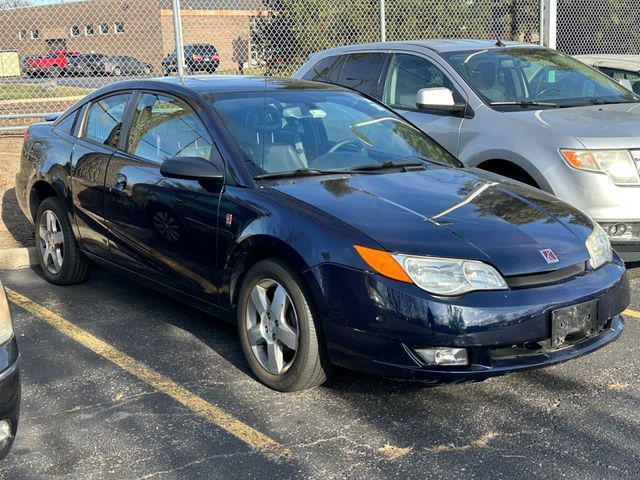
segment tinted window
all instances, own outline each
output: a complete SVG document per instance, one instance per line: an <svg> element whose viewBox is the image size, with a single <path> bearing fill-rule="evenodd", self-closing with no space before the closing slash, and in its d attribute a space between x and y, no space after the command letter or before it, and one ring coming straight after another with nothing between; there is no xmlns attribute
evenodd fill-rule
<svg viewBox="0 0 640 480"><path fill-rule="evenodd" d="M128 152L159 164L168 158L181 157L199 157L209 160L213 142L202 124L192 111L176 99L158 94L142 94L139 99L135 112L128 143Z"/></svg>
<svg viewBox="0 0 640 480"><path fill-rule="evenodd" d="M118 147L124 114L130 93L111 96L100 100L92 104L89 110L85 131L85 138L108 146L114 148Z"/></svg>
<svg viewBox="0 0 640 480"><path fill-rule="evenodd" d="M77 110L76 110L65 117L59 121L55 127L55 129L61 133L68 134L72 133L77 115Z"/></svg>
<svg viewBox="0 0 640 480"><path fill-rule="evenodd" d="M333 83L337 82L337 76L339 72L340 61L343 57L337 57L333 56L324 58L314 65L303 77L304 79L309 80Z"/></svg>
<svg viewBox="0 0 640 480"><path fill-rule="evenodd" d="M384 59L384 54L380 53L364 53L360 54L355 54L347 56L339 76L338 84L353 88L371 96L375 96L378 92L378 83Z"/></svg>
<svg viewBox="0 0 640 480"><path fill-rule="evenodd" d="M387 77L383 101L390 105L402 108L416 108L416 95L419 90L424 88L441 87L453 89L452 84L442 71L431 62L424 58L412 55L402 54L398 54L393 57Z"/></svg>

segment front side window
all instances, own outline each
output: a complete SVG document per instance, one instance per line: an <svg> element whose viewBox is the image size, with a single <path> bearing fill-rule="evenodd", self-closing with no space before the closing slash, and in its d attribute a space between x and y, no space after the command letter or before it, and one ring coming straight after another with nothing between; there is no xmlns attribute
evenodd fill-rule
<svg viewBox="0 0 640 480"><path fill-rule="evenodd" d="M337 82L337 76L339 72L339 68L341 57L331 56L333 57L325 57L313 66L303 77L306 80L318 81L322 82L335 83Z"/></svg>
<svg viewBox="0 0 640 480"><path fill-rule="evenodd" d="M511 105L523 105L535 103L547 108L577 106L604 103L616 103L639 102L640 98L610 78L573 58L548 49L516 47L459 52L450 52L442 54L485 102L496 108L507 108Z"/></svg>
<svg viewBox="0 0 640 480"><path fill-rule="evenodd" d="M88 112L84 135L84 138L116 149L119 143L123 119L126 107L130 94L126 93L112 96L98 100L92 104Z"/></svg>
<svg viewBox="0 0 640 480"><path fill-rule="evenodd" d="M288 89L283 91L263 92L230 93L214 96L210 101L242 154L251 174L256 177L263 175L314 169L326 171L341 171L390 162L431 162L453 166L461 166L458 161L423 133L407 123L389 109L358 94L351 92L320 89Z"/></svg>
<svg viewBox="0 0 640 480"><path fill-rule="evenodd" d="M443 72L431 62L424 58L407 54L398 54L393 57L390 65L384 92L383 102L393 107L415 109L417 92L423 88L444 87L453 90L452 84Z"/></svg>
<svg viewBox="0 0 640 480"><path fill-rule="evenodd" d="M378 82L385 57L383 53L360 53L348 55L346 59L339 75L338 82L339 84L359 91L371 96L377 96L378 92Z"/></svg>
<svg viewBox="0 0 640 480"><path fill-rule="evenodd" d="M181 102L173 98L158 94L146 93L141 95L136 106L128 141L128 152L132 154L161 165L165 159L180 157L197 157L209 160L213 146L211 138L201 122L192 111Z"/></svg>

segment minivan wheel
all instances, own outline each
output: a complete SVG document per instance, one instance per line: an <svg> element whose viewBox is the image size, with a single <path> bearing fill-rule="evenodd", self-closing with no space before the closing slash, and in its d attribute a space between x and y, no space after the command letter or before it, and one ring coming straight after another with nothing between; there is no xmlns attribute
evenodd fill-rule
<svg viewBox="0 0 640 480"><path fill-rule="evenodd" d="M55 197L47 197L41 203L37 212L35 222L36 236L36 246L39 264L44 275L48 281L60 285L68 285L82 282L87 278L89 270L89 262L80 251L64 208L60 200Z"/></svg>
<svg viewBox="0 0 640 480"><path fill-rule="evenodd" d="M327 379L331 371L331 366L326 356L309 297L305 292L301 279L289 266L277 259L262 260L252 267L246 275L238 297L237 310L237 319L239 335L244 354L251 369L258 379L273 389L288 392L312 388L321 384Z"/></svg>

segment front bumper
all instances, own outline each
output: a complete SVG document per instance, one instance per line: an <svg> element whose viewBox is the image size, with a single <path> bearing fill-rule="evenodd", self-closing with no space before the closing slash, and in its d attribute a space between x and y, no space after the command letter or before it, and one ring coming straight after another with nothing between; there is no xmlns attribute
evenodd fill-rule
<svg viewBox="0 0 640 480"><path fill-rule="evenodd" d="M18 426L21 392L21 376L19 364L20 362L17 343L14 336L11 340L0 346L0 421L5 420L9 421L11 428L11 437L0 440L0 459L6 456L12 444L16 434Z"/></svg>
<svg viewBox="0 0 640 480"><path fill-rule="evenodd" d="M619 315L629 303L629 287L620 258L599 269L557 284L503 291L474 292L452 299L433 297L412 285L388 279L381 276L331 264L318 265L308 272L311 281L318 285L316 299L322 319L322 326L330 359L336 365L385 377L411 379L442 383L476 381L507 373L552 365L589 353L616 339L625 325ZM598 317L605 320L605 327L597 334L554 350L540 348L550 337L552 310L591 300L598 300ZM464 347L468 349L471 364L466 367L436 367L425 364L415 353L414 348L435 346Z"/></svg>

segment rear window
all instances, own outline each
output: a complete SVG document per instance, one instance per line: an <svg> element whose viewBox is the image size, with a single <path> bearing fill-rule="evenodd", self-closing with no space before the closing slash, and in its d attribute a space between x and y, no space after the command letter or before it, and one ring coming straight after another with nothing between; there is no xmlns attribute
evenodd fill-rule
<svg viewBox="0 0 640 480"><path fill-rule="evenodd" d="M306 80L319 81L321 82L336 83L338 79L339 67L341 64L342 57L336 56L332 56L330 57L325 57L315 64L303 77Z"/></svg>
<svg viewBox="0 0 640 480"><path fill-rule="evenodd" d="M379 86L379 80L385 56L383 53L359 53L347 56L338 79L338 84L354 89L371 96L376 97L380 97Z"/></svg>

